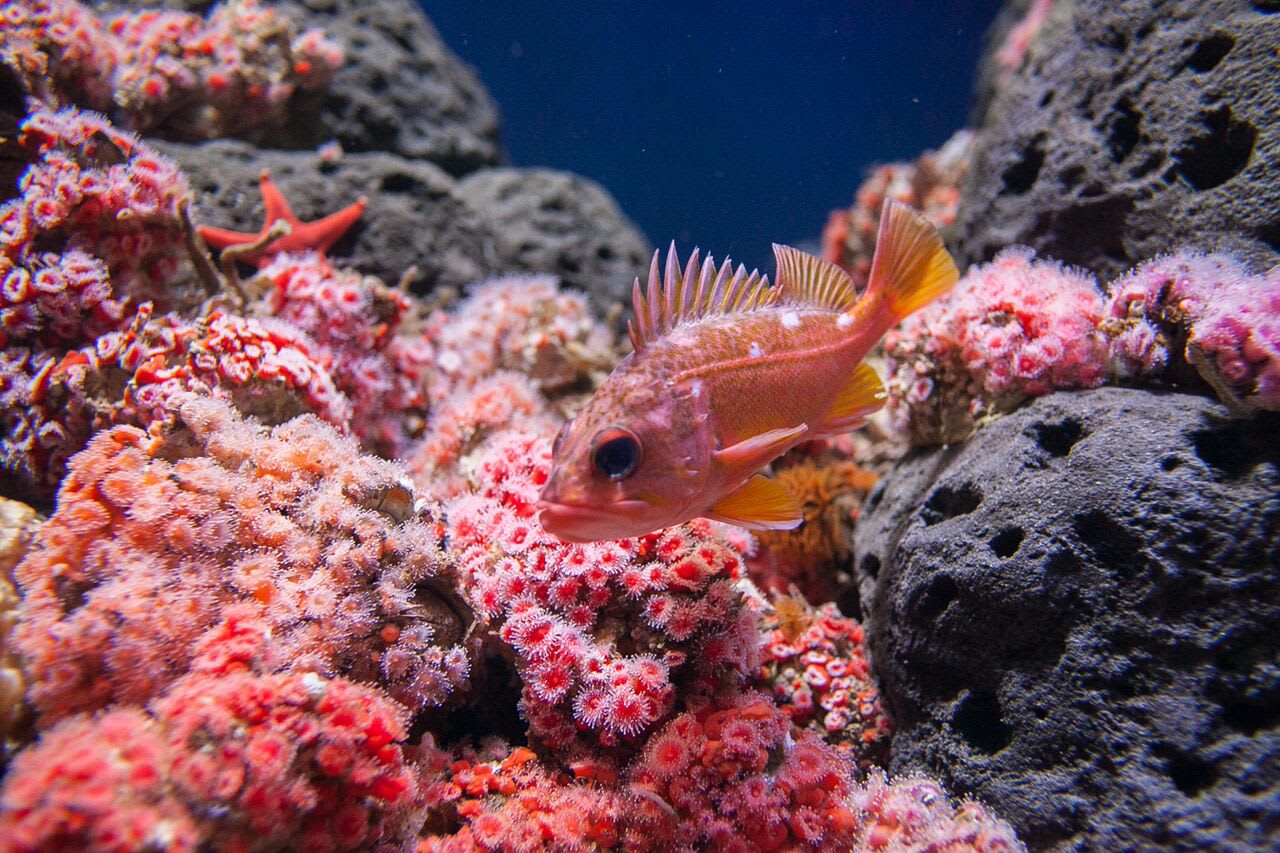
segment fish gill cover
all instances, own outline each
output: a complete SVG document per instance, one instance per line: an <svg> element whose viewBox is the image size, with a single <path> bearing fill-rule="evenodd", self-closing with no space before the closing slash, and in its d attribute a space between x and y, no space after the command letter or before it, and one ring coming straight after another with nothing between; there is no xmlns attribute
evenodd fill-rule
<svg viewBox="0 0 1280 853"><path fill-rule="evenodd" d="M1013 0L995 17L960 11L977 81L972 126L947 128L911 163L846 153L845 175L808 200L779 200L858 288L866 284L886 198L917 207L963 261L958 285L896 326L869 358L887 386L887 406L861 429L802 443L774 462L768 480L792 496L802 525L758 534L703 518L626 539L570 544L542 529L536 508L552 471L554 437L626 355L622 304L652 247L603 187L570 173L502 165L494 100L409 0L139 4L6 0L0 4L0 487L0 737L0 850L877 850L1280 849L1280 750L1274 621L1280 617L1280 276L1276 124L1265 85L1277 48L1275 3L1232 0L1210 18L1196 1ZM769 221L745 195L699 186L698 236L734 231L717 258ZM511 12L458 37L510 55ZM815 125L848 134L877 120L837 99ZM846 17L889 39L907 38L903 17ZM732 147L677 134L689 159L729 157ZM904 53L867 87L933 67ZM535 151L551 137L520 130L511 151ZM831 22L820 3L790 21ZM458 33L458 9L440 8L445 32ZM627 106L626 82L598 80ZM805 168L774 152L779 175ZM574 25L607 37L598 16ZM929 85L969 94L952 76Z"/></svg>

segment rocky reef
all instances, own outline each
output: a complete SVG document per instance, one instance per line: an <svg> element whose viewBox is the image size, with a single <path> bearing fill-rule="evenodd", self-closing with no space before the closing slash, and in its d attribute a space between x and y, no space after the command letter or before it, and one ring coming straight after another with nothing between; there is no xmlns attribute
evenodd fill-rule
<svg viewBox="0 0 1280 853"><path fill-rule="evenodd" d="M0 555L0 851L662 850L1001 851L1280 849L1280 746L1274 625L1280 606L1280 266L1275 266L1275 176L1269 172L1275 4L1238 2L1208 24L1202 2L1013 1L994 26L974 126L914 162L873 167L850 208L829 216L823 250L863 284L885 198L920 206L968 263L954 291L895 327L872 357L886 379L887 408L860 432L802 445L770 471L803 507L801 528L757 534L704 518L630 539L570 544L541 529L536 510L559 430L627 351L618 316L651 247L603 188L573 174L503 165L493 99L410 0L310 0L83 4L69 0L5 0L0 10L0 376L3 551Z"/></svg>

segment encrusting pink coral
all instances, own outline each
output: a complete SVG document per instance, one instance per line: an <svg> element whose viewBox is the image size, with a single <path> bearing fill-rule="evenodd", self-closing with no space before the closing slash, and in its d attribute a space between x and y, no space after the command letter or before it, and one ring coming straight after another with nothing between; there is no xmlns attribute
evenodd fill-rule
<svg viewBox="0 0 1280 853"><path fill-rule="evenodd" d="M531 277L494 279L472 288L467 299L452 313L436 312L427 331L436 349L435 365L439 371L431 387L432 400L471 386L498 370L510 370L526 375L540 392L549 396L582 388L584 380L599 379L615 362L614 337L609 328L594 319L583 295L561 290L554 277Z"/></svg>
<svg viewBox="0 0 1280 853"><path fill-rule="evenodd" d="M192 670L151 703L148 712L137 709L114 710L95 718L78 716L59 724L14 762L0 797L0 852L87 849L122 852L149 849L246 851L287 847L311 851L366 850L385 844L402 846L416 829L424 807L444 790L428 778L415 759L435 754L429 738L413 753L407 746L407 711L373 688L312 673L265 674L259 670L271 630L241 606L197 642Z"/></svg>
<svg viewBox="0 0 1280 853"><path fill-rule="evenodd" d="M964 853L1025 853L1026 849L1008 824L992 815L975 801L964 801L957 807L952 806L942 788L934 781L919 777L909 777L891 782L882 771L872 771L865 782L855 787L849 805L856 815L855 841L850 849L858 851L881 851L885 853L938 853L943 850Z"/></svg>
<svg viewBox="0 0 1280 853"><path fill-rule="evenodd" d="M41 388L69 350L86 347L91 351L107 336L129 329L142 305L149 303L159 311L193 308L204 296L187 266L178 210L179 199L189 191L177 166L93 113L36 107L21 125L17 143L33 161L21 177L18 196L0 207L0 413L6 428L0 440L0 466L42 497L61 479L66 456L80 448L87 434L73 415L42 405Z"/></svg>
<svg viewBox="0 0 1280 853"><path fill-rule="evenodd" d="M50 102L63 100L108 113L127 127L194 140L251 134L284 121L296 93L324 87L344 60L342 48L316 29L297 33L286 18L252 0L216 4L207 17L185 12L157 10L128 11L102 18L75 0L8 0L0 5L0 20L6 35L0 58L18 71L30 92Z"/></svg>
<svg viewBox="0 0 1280 853"><path fill-rule="evenodd" d="M833 603L814 608L798 596L779 597L763 626L761 680L771 688L775 701L794 723L808 728L848 752L861 769L887 764L891 724L883 709L871 672L863 628L855 620L841 616Z"/></svg>
<svg viewBox="0 0 1280 853"><path fill-rule="evenodd" d="M426 336L416 329L405 329L406 320L414 320L410 298L400 289L387 287L377 278L338 268L316 252L277 254L246 286L265 288L265 294L246 310L286 321L307 333L316 351L322 353L336 384L350 402L350 427L367 449L389 459L404 456L425 425L427 410L426 388L434 352Z"/></svg>
<svg viewBox="0 0 1280 853"><path fill-rule="evenodd" d="M1177 379L1177 365L1184 357L1229 405L1244 411L1280 409L1280 266L1258 276L1231 255L1185 251L1148 261L1111 283L1103 327L1111 337L1111 356L1122 378L1155 379L1170 370Z"/></svg>
<svg viewBox="0 0 1280 853"><path fill-rule="evenodd" d="M469 386L461 387L435 404L424 436L406 462L423 494L440 499L456 496L467 489L465 475L458 470L465 455L476 448L489 436L518 425L531 430L554 429L543 398L524 375L508 371L499 371Z"/></svg>
<svg viewBox="0 0 1280 853"><path fill-rule="evenodd" d="M440 557L435 524L415 508L415 497L401 468L358 453L354 441L308 415L268 431L240 417L226 403L193 396L178 409L182 428L161 440L129 426L100 433L72 463L55 512L15 574L26 606L14 638L33 684L29 695L43 727L80 710L95 710L113 702L143 703L189 669L196 640L237 601L254 607L273 633L264 663L268 669L336 674L381 686L413 710L441 703L466 677L470 661L462 643L469 626L468 610L455 593Z"/></svg>
<svg viewBox="0 0 1280 853"><path fill-rule="evenodd" d="M153 318L150 303L142 304L128 329L103 334L92 344L60 355L58 350L14 348L0 353L0 410L6 411L10 430L3 445L9 465L43 486L54 487L65 473L66 459L83 448L93 433L114 425L130 425L161 433L175 421L179 405L192 392L228 401L265 425L276 425L302 413L314 413L344 431L350 422L350 406L326 369L327 357L293 326L269 318L254 320L215 311L193 324L172 313Z"/></svg>
<svg viewBox="0 0 1280 853"><path fill-rule="evenodd" d="M849 850L855 823L854 815L844 804L850 792L850 768L844 755L809 732L795 732L788 718L763 695L746 693L674 718L653 735L625 778L637 796L623 838L628 850L709 849L729 851L766 851L804 847L826 850Z"/></svg>
<svg viewBox="0 0 1280 853"><path fill-rule="evenodd" d="M570 545L543 531L534 513L538 492L548 476L551 460L550 437L512 429L495 435L473 455L470 491L446 503L448 547L458 562L463 588L477 613L514 651L524 682L523 709L533 735L553 749L567 750L585 735L603 747L637 738L675 708L675 682L692 692L738 681L753 671L758 662L755 616L741 605L737 581L744 574L739 554L716 538L710 523L702 520L636 539Z"/></svg>
<svg viewBox="0 0 1280 853"><path fill-rule="evenodd" d="M160 311L197 304L204 294L178 274L186 256L177 204L190 190L175 164L95 114L69 109L54 111L39 106L21 123L17 143L34 161L21 178L18 196L0 208L0 348L14 345L77 346L128 324L138 304L151 300Z"/></svg>
<svg viewBox="0 0 1280 853"><path fill-rule="evenodd" d="M1005 249L991 263L972 267L948 295L912 315L885 337L885 348L891 365L888 386L890 411L914 444L946 443L966 438L980 418L1013 410L1025 399L1058 390L1095 387L1104 381L1108 368L1106 337L1097 329L1103 314L1102 296L1090 275L1065 268L1056 262L1035 260L1030 249Z"/></svg>
<svg viewBox="0 0 1280 853"><path fill-rule="evenodd" d="M491 741L478 750L466 748L448 766L449 787L458 793L455 812L458 826L432 827L419 842L418 853L473 853L488 850L580 850L615 848L630 796L627 789L586 780L576 781L546 769L531 750Z"/></svg>

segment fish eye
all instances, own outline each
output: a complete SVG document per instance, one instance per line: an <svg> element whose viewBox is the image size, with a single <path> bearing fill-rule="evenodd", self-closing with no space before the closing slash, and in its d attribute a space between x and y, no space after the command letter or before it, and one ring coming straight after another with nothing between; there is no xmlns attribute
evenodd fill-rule
<svg viewBox="0 0 1280 853"><path fill-rule="evenodd" d="M639 463L641 455L641 445L636 435L629 430L615 425L602 430L597 434L593 443L591 458L595 469L612 481L623 479L633 473Z"/></svg>

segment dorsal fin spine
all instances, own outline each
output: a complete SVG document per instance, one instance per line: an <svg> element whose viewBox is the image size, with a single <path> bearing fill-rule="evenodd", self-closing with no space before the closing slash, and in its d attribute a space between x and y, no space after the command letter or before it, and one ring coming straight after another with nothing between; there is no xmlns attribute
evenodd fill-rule
<svg viewBox="0 0 1280 853"><path fill-rule="evenodd" d="M660 263L659 251L655 253L650 265L649 279L643 292L638 278L633 282L632 295L634 318L628 325L633 348L638 352L663 334L680 325L694 322L710 315L746 312L774 304L781 293L780 288L771 286L769 279L753 270L749 274L742 264L735 269L727 258L717 267L712 256L703 257L696 248L682 269L673 242L664 263Z"/></svg>

